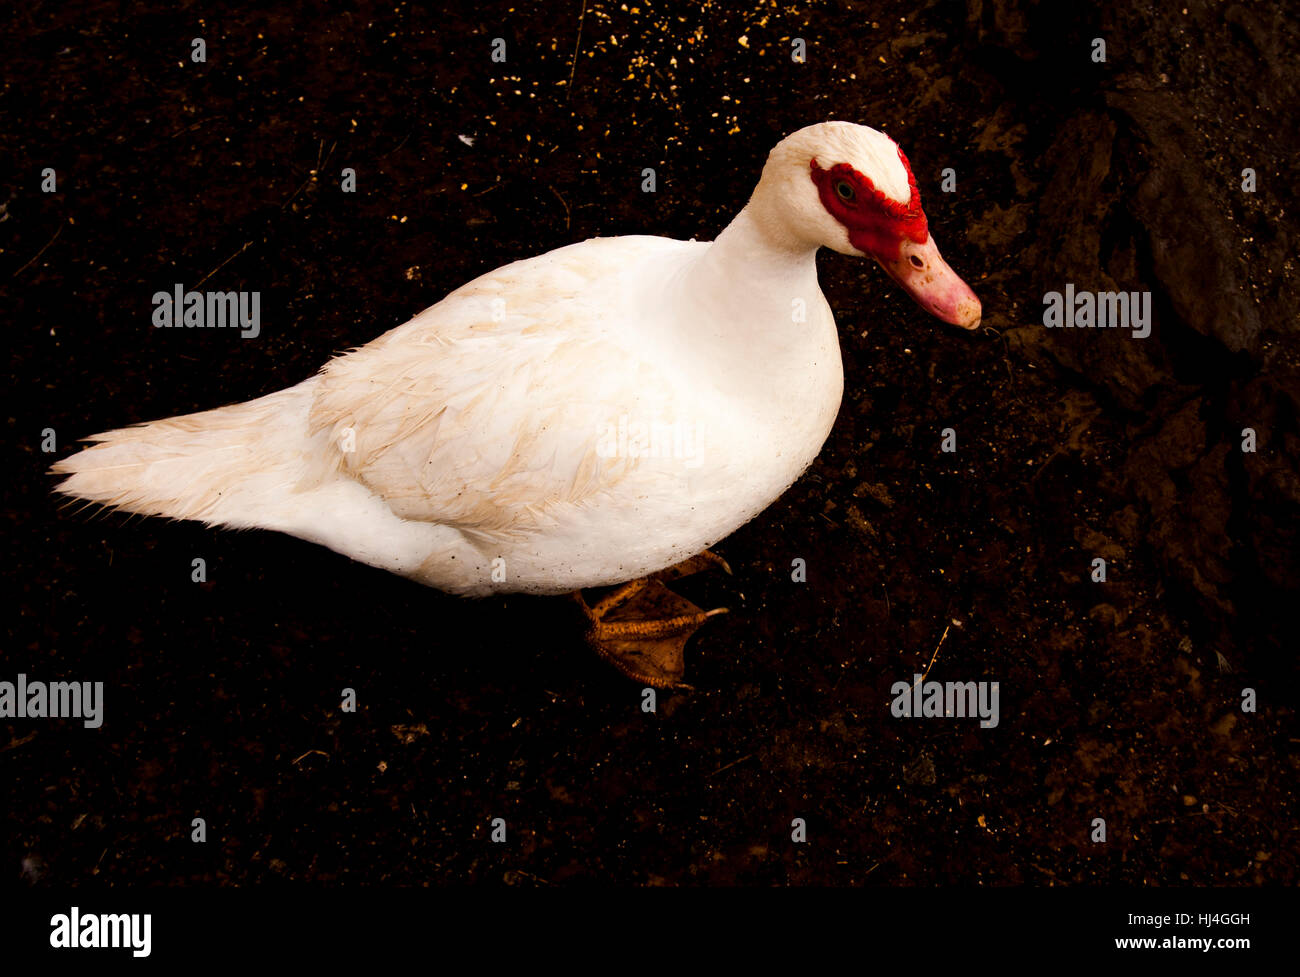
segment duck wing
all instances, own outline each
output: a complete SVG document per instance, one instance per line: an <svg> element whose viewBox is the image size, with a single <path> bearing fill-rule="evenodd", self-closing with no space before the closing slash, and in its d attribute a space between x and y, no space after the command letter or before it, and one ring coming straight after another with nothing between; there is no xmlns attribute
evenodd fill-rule
<svg viewBox="0 0 1300 977"><path fill-rule="evenodd" d="M619 341L619 317L635 313L622 307L616 276L642 256L626 238L592 240L502 267L462 287L404 325L325 365L319 377L309 420L310 433L328 432L328 465L364 484L401 518L447 524L471 532L529 531L545 521L557 506L583 505L609 492L637 466L638 458L613 457L601 447L601 433L623 413L672 404L672 384Z"/></svg>

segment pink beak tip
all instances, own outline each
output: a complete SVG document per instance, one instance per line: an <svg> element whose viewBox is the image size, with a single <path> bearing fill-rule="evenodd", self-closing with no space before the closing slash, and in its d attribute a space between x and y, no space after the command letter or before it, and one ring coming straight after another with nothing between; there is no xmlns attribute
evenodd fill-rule
<svg viewBox="0 0 1300 977"><path fill-rule="evenodd" d="M957 306L954 324L968 330L975 330L980 326L982 317L982 307L978 298L972 295L970 298L962 300Z"/></svg>

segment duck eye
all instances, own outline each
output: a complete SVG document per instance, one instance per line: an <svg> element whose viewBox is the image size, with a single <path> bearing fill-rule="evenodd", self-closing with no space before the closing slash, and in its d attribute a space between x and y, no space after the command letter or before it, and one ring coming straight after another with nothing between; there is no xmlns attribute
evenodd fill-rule
<svg viewBox="0 0 1300 977"><path fill-rule="evenodd" d="M855 196L854 188L847 181L841 180L836 183L835 188L836 192L840 199L847 202L853 200Z"/></svg>

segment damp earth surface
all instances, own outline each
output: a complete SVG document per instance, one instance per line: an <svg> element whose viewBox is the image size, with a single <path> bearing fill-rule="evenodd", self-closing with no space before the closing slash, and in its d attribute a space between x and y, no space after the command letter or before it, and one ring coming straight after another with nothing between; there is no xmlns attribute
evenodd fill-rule
<svg viewBox="0 0 1300 977"><path fill-rule="evenodd" d="M6 13L0 134L0 277L10 349L4 576L10 603L0 677L106 682L105 723L0 719L0 777L6 785L2 873L30 884L443 883L1038 884L1295 885L1297 873L1296 593L1300 455L1296 296L1297 25L1281 8L1199 1L1114 10L1044 2L642 4L577 0L545 5L483 3L439 13L412 2L254 11L219 4L19 6ZM820 281L839 322L846 381L841 416L815 465L780 501L716 548L736 569L679 585L697 604L732 608L700 631L686 653L692 691L660 692L656 707L584 648L572 606L561 598L454 599L285 536L79 512L54 500L45 468L85 434L255 397L307 378L332 354L369 341L487 269L592 236L634 233L711 239L746 202L768 150L789 131L833 117L883 128L907 150L943 255L983 300L984 327L971 335L932 321L871 264L823 252ZM150 296L175 285L262 292L261 335L152 329ZM1152 334L1043 328L1043 296L1064 287L1151 292ZM1000 722L893 717L891 687L927 670L931 680L999 682ZM340 192L342 168L355 168L357 193ZM57 193L39 192L44 167L57 173ZM193 818L206 821L207 843L190 843ZM494 818L505 819L506 844L489 841Z"/></svg>

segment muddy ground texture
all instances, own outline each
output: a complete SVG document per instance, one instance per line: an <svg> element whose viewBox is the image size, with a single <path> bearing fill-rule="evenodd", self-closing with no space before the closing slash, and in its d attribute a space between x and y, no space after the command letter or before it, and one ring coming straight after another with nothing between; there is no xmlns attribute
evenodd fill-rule
<svg viewBox="0 0 1300 977"><path fill-rule="evenodd" d="M5 15L0 149L0 284L11 350L4 586L10 602L0 676L106 681L106 725L0 720L3 876L32 884L321 882L546 884L589 879L652 883L1296 884L1296 550L1300 494L1294 189L1297 185L1297 18L1268 6L1198 2L1099 12L1059 3L585 4L574 2L529 12L488 3L443 16L400 2L305 14L166 5L122 15L117 4L22 7ZM973 337L931 321L871 265L825 253L821 280L840 325L847 387L839 422L815 466L781 501L717 548L737 571L683 584L697 602L734 608L699 632L687 653L692 692L665 693L647 716L638 691L585 651L566 601L517 597L461 602L284 536L63 511L50 496L40 432L55 429L61 454L90 432L255 397L307 377L334 352L366 342L484 270L599 233L713 237L745 202L767 151L787 131L831 117L884 127L910 154L939 245L984 301L986 328ZM262 291L261 338L151 329L151 294L208 277L203 287ZM1069 281L1080 288L1152 290L1156 320L1151 337L1042 328L1042 294ZM1002 724L892 719L889 688L935 658L931 679L1000 681ZM337 192L341 167L357 168L359 193ZM43 166L59 172L58 194L36 192ZM207 64L187 61L193 36L206 38ZM937 451L942 428L958 431L956 455ZM645 165L659 170L658 193L639 192ZM494 817L507 820L508 844L488 843ZM491 38L508 40L507 64L489 61ZM341 688L360 694L356 714L339 712ZM807 819L809 843L790 843L793 818ZM207 820L207 844L188 841L193 817ZM207 559L209 582L189 581L194 557ZM807 39L807 63L791 62L791 38ZM942 168L956 170L957 193L939 192ZM1105 584L1089 579L1094 557L1109 561ZM1241 712L1242 689L1257 690L1258 712ZM1107 820L1107 844L1089 841L1096 817ZM1257 430L1258 451L1241 451L1242 428ZM807 560L807 583L790 581L793 559ZM1257 192L1241 192L1242 168L1257 171ZM1096 36L1108 41L1104 65L1089 59Z"/></svg>

